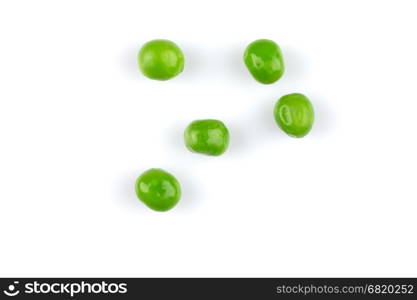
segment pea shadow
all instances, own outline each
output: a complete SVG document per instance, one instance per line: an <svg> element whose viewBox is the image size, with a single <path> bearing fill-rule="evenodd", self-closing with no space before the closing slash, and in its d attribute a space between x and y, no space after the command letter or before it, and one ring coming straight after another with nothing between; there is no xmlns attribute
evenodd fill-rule
<svg viewBox="0 0 417 300"><path fill-rule="evenodd" d="M142 172L146 170L146 168L142 168L144 169L129 172L125 175L123 180L120 181L118 192L119 196L123 199L124 208L129 211L142 210L140 201L137 197L135 191L135 183L137 178Z"/></svg>
<svg viewBox="0 0 417 300"><path fill-rule="evenodd" d="M196 179L192 179L196 177L189 174L196 174L196 172L193 172L193 169L185 168L185 164L180 164L180 165L172 169L181 186L181 200L174 209L176 211L179 213L186 212L193 210L198 206L199 202L199 195L202 194L200 189L198 189L199 184L198 184Z"/></svg>
<svg viewBox="0 0 417 300"><path fill-rule="evenodd" d="M186 83L191 82L200 81L204 76L206 67L204 63L204 53L203 49L200 49L192 44L184 43L180 45L180 46L183 51L185 59L184 68L183 72L178 76L181 76Z"/></svg>
<svg viewBox="0 0 417 300"><path fill-rule="evenodd" d="M139 69L137 59L137 55L140 48L140 45L136 45L135 47L133 46L128 48L123 51L121 61L121 65L123 70L125 70L126 75L134 80L141 79L139 78L143 77Z"/></svg>
<svg viewBox="0 0 417 300"><path fill-rule="evenodd" d="M253 88L253 86L259 84L254 80L249 72L246 67L243 60L243 56L246 45L243 43L237 43L232 45L231 45L221 53L221 59L219 59L224 68L225 73L224 78L231 83L239 85L247 89Z"/></svg>
<svg viewBox="0 0 417 300"><path fill-rule="evenodd" d="M305 59L305 55L302 54L299 49L294 48L291 46L285 45L281 48L285 65L285 70L284 74L282 78L286 81L293 82L300 82L304 74L309 74L309 62Z"/></svg>
<svg viewBox="0 0 417 300"><path fill-rule="evenodd" d="M250 150L250 139L251 141L250 135L247 134L246 129L241 122L237 121L232 121L227 124L229 130L230 138L229 147L228 151L231 158L237 158L244 157Z"/></svg>
<svg viewBox="0 0 417 300"><path fill-rule="evenodd" d="M332 103L327 97L319 94L314 93L310 93L308 96L312 103L314 108L315 114L315 119L313 127L311 132L311 136L317 137L321 138L327 136L335 125L335 115L331 107L330 103Z"/></svg>

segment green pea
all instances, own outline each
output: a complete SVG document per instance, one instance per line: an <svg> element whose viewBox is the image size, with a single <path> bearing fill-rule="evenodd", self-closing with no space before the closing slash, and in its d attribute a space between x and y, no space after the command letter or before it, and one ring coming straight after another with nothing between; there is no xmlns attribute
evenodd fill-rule
<svg viewBox="0 0 417 300"><path fill-rule="evenodd" d="M138 59L139 67L143 74L149 78L157 80L167 80L174 77L183 71L184 67L184 56L180 48L174 43L168 40L152 40L143 45L138 54Z"/></svg>
<svg viewBox="0 0 417 300"><path fill-rule="evenodd" d="M294 93L283 96L279 99L275 105L274 110L274 116L277 123L280 128L290 136L299 138L303 137L308 134L312 127L314 120L314 110L312 105L308 98L302 94L298 93Z"/></svg>
<svg viewBox="0 0 417 300"><path fill-rule="evenodd" d="M283 57L279 46L273 41L265 39L261 39L255 41L248 45L245 51L244 56L244 62L249 71L256 80L261 83L266 84L270 84L275 82L280 79L284 72L285 67L284 66Z"/></svg>
<svg viewBox="0 0 417 300"><path fill-rule="evenodd" d="M161 169L149 169L139 176L135 184L136 194L141 201L150 208L157 211L167 211L174 207L180 199L181 195L181 191L180 184L174 176Z"/></svg>
<svg viewBox="0 0 417 300"><path fill-rule="evenodd" d="M207 120L197 120L192 122L186 129L184 133L184 137L185 143L187 147L190 151L204 154L209 155L217 156L223 154L227 149L229 142L229 132L224 123L218 120L213 120L209 119Z"/></svg>

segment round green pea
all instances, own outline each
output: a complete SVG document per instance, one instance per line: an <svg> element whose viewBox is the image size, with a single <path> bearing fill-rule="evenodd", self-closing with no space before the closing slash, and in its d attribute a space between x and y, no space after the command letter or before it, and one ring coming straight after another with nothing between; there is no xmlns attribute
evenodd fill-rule
<svg viewBox="0 0 417 300"><path fill-rule="evenodd" d="M285 69L284 65L283 58L280 48L274 41L265 39L259 39L249 44L246 49L244 53L244 62L249 71L256 80L261 83L266 84L270 84L275 82L280 79L283 74Z"/></svg>
<svg viewBox="0 0 417 300"><path fill-rule="evenodd" d="M314 120L314 110L312 105L308 98L302 94L298 93L294 93L283 96L279 99L275 105L274 110L274 116L277 123L280 128L286 133L290 136L299 138L303 137L308 134L312 127Z"/></svg>
<svg viewBox="0 0 417 300"><path fill-rule="evenodd" d="M174 207L180 199L181 195L181 191L180 184L174 176L167 172L161 169L149 169L140 175L137 180L135 186L136 194L141 201L150 208L156 211L167 211Z"/></svg>
<svg viewBox="0 0 417 300"><path fill-rule="evenodd" d="M227 128L222 121L209 119L207 120L197 120L192 122L185 130L184 135L184 139L186 146L189 150L193 152L200 153L208 155L217 156L223 154L227 150L229 143L229 132Z"/></svg>
<svg viewBox="0 0 417 300"><path fill-rule="evenodd" d="M184 56L181 50L174 42L167 40L163 40L152 40L143 45L138 54L138 62L140 70L146 77L157 80L167 80L174 77L183 71L184 67Z"/></svg>

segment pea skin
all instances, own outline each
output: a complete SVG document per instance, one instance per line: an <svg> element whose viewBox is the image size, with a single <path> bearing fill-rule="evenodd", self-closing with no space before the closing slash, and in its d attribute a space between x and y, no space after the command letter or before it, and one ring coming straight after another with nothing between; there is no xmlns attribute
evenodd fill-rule
<svg viewBox="0 0 417 300"><path fill-rule="evenodd" d="M156 211L167 211L173 208L179 201L181 197L181 188L177 179L169 173L161 169L149 169L139 176L136 182L135 188L137 196L146 206Z"/></svg>
<svg viewBox="0 0 417 300"><path fill-rule="evenodd" d="M290 136L294 137L299 138L303 137L309 133L313 125L314 121L314 110L312 105L309 99L305 95L298 93L292 93L294 94L289 94L282 97L278 100L274 108L274 116L277 123L280 128L286 133Z"/></svg>
<svg viewBox="0 0 417 300"><path fill-rule="evenodd" d="M218 156L222 154L227 150L229 143L229 132L227 128L224 123L218 120L209 119L207 120L196 120L189 124L184 133L184 138L185 144L188 149L193 152L214 156Z"/></svg>
<svg viewBox="0 0 417 300"><path fill-rule="evenodd" d="M271 84L275 82L281 78L285 70L283 58L280 48L274 41L265 39L259 39L249 44L246 49L244 53L244 62L247 68L255 80L261 83L266 84Z"/></svg>
<svg viewBox="0 0 417 300"><path fill-rule="evenodd" d="M174 42L167 40L152 40L143 45L138 54L138 62L141 72L148 78L156 80L168 80L176 76L182 72L184 68L184 56L181 50Z"/></svg>

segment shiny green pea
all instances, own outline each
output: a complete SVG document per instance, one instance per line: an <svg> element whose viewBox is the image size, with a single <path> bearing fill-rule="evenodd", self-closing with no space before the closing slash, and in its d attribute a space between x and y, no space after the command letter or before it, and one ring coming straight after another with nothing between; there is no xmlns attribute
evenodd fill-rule
<svg viewBox="0 0 417 300"><path fill-rule="evenodd" d="M144 75L151 79L160 80L167 80L174 77L183 71L184 67L184 56L181 50L174 42L167 40L152 40L143 45L138 54L138 63L140 69Z"/></svg>
<svg viewBox="0 0 417 300"><path fill-rule="evenodd" d="M311 129L313 125L314 119L314 110L312 105L308 98L302 94L296 93L292 93L294 94L289 94L282 97L278 100L274 108L274 116L277 123L280 128L290 136L299 138L303 137L308 134Z"/></svg>
<svg viewBox="0 0 417 300"><path fill-rule="evenodd" d="M135 185L136 194L141 201L150 208L157 211L167 211L174 207L180 199L181 195L181 188L179 183L175 177L162 169L149 169L139 176Z"/></svg>
<svg viewBox="0 0 417 300"><path fill-rule="evenodd" d="M227 150L229 143L229 132L227 128L222 121L209 119L207 120L197 120L192 122L185 130L184 135L184 139L186 146L189 150L193 152L200 153L208 155L217 156L223 154Z"/></svg>
<svg viewBox="0 0 417 300"><path fill-rule="evenodd" d="M265 39L261 39L255 41L248 45L244 53L244 62L249 71L256 80L261 83L266 84L270 84L275 82L280 79L284 72L285 67L284 66L283 57L279 46L273 41Z"/></svg>

